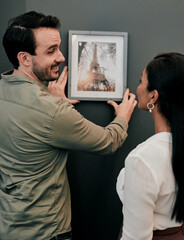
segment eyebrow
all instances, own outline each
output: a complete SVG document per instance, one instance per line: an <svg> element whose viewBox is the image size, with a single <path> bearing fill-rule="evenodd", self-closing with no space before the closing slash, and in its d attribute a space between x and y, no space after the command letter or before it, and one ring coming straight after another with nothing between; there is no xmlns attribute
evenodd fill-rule
<svg viewBox="0 0 184 240"><path fill-rule="evenodd" d="M49 50L53 48L58 47L58 46L59 45L55 44L50 46L46 49Z"/></svg>

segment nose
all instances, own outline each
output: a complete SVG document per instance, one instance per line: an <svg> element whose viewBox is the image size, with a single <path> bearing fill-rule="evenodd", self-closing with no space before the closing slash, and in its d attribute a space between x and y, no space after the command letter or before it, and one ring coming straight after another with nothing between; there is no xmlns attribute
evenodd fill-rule
<svg viewBox="0 0 184 240"><path fill-rule="evenodd" d="M60 50L59 49L57 60L59 62L64 62L65 60L65 58Z"/></svg>

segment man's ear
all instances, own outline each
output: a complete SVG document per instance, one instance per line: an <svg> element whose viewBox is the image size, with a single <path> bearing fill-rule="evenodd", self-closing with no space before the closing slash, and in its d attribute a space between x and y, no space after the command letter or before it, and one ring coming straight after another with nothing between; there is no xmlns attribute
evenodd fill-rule
<svg viewBox="0 0 184 240"><path fill-rule="evenodd" d="M154 90L150 92L150 102L151 104L155 104L157 101L159 97L159 94L157 90Z"/></svg>
<svg viewBox="0 0 184 240"><path fill-rule="evenodd" d="M18 60L20 65L27 66L31 65L30 64L30 60L29 55L27 52L19 52L17 55Z"/></svg>

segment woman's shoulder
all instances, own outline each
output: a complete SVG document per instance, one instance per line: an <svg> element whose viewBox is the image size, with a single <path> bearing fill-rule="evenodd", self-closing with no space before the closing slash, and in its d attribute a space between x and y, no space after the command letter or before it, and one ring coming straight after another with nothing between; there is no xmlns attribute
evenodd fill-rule
<svg viewBox="0 0 184 240"><path fill-rule="evenodd" d="M138 162L147 167L151 169L161 167L163 167L167 165L170 165L172 153L172 137L171 133L165 132L161 133L156 134L149 138L145 141L140 144L133 150L130 153L127 157L125 161L125 165L128 163L134 165L138 163Z"/></svg>
<svg viewBox="0 0 184 240"><path fill-rule="evenodd" d="M150 137L146 140L138 145L136 145L138 146L129 153L132 154L136 155L143 154L147 154L149 155L153 153L155 154L158 153L164 149L164 150L170 148L170 147L172 144L172 137L171 133L167 132L163 132L156 134Z"/></svg>

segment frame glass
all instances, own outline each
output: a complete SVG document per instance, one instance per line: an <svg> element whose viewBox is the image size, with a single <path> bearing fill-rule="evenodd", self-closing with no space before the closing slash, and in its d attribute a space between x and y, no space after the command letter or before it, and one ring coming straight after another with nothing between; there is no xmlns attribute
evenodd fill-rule
<svg viewBox="0 0 184 240"><path fill-rule="evenodd" d="M110 100L117 101L121 101L125 90L127 85L127 58L128 36L128 32L112 32L90 31L85 31L69 30L69 60L68 83L68 96L70 99L87 100L105 101Z"/></svg>

